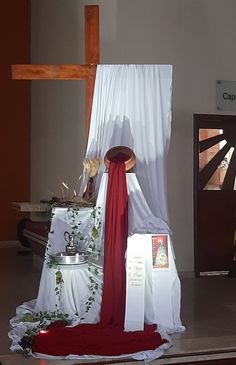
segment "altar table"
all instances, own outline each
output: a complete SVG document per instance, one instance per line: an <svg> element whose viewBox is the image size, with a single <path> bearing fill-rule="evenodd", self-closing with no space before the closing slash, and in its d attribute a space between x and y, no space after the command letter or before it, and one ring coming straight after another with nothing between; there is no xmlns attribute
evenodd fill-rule
<svg viewBox="0 0 236 365"><path fill-rule="evenodd" d="M143 323L155 323L171 332L182 330L179 314L180 310L180 284L175 265L173 252L168 225L159 218L153 216L143 195L136 177L134 173L127 173L126 175L129 198L128 212L129 216L129 236L127 244L127 256L128 258L134 241L137 246L142 241L143 249L143 258L145 267L144 274L144 288L140 299L143 303L143 312L139 314L136 325L133 323L132 308L136 299L130 299L130 293L127 292L126 317L125 322L126 330L143 329ZM89 270L88 264L80 265L60 266L64 281L61 296L55 295L55 269L47 268L47 258L43 267L40 285L35 307L35 311L55 310L55 306L61 311L88 323L95 323L99 321L99 315L101 300L102 266L96 265L99 274L93 275L94 261ZM47 248L47 255L65 250L64 231L71 232L70 213L66 208L55 208L54 210ZM162 270L153 270L151 260L150 234L168 234L168 245L169 267ZM75 220L80 222L80 231L88 238L94 224L93 208L80 208ZM108 175L104 172L101 182L96 206L101 209L101 217L102 229L104 224L106 191ZM91 293L89 287L91 277L98 282L99 289L96 293L94 302L90 310L86 313L86 302ZM96 242L97 248L103 256L103 228ZM89 244L88 239L83 242L83 250L87 249Z"/></svg>
<svg viewBox="0 0 236 365"><path fill-rule="evenodd" d="M73 265L60 265L55 268L49 268L48 263L50 260L50 255L60 252L65 252L66 243L64 236L65 231L71 233L74 225L79 224L79 231L84 235L84 240L78 242L80 251L86 251L90 243L89 240L92 229L94 225L93 208L80 208L76 212L76 216L72 217L72 211L67 208L59 208L55 207L52 212L53 216L46 251L45 261L43 266L38 294L36 301L35 308L35 312L44 311L55 311L56 309L72 318L82 319L87 323L96 323L99 319L99 312L101 300L102 266L93 262ZM86 312L86 303L91 294L89 287L91 283L91 276L97 283L99 288L94 296L94 301L92 306L88 312ZM60 270L64 282L61 286L56 284L56 272ZM61 293L56 295L55 290L56 286ZM98 274L94 275L95 269Z"/></svg>

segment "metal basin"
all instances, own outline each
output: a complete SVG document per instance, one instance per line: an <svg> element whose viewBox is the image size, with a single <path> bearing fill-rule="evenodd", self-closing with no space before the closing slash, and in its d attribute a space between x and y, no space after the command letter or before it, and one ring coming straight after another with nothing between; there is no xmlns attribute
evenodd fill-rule
<svg viewBox="0 0 236 365"><path fill-rule="evenodd" d="M57 253L49 256L57 260L58 264L63 265L80 265L88 262L88 255L85 253L77 253L74 255L69 255L65 252L59 252Z"/></svg>

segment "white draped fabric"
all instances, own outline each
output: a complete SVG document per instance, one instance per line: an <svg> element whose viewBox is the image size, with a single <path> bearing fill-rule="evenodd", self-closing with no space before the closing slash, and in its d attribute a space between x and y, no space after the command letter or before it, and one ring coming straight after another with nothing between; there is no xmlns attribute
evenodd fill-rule
<svg viewBox="0 0 236 365"><path fill-rule="evenodd" d="M166 197L166 156L169 144L171 127L171 99L172 67L168 65L98 65L97 70L93 102L89 137L87 149L87 158L99 158L103 161L104 156L108 149L117 145L124 145L130 147L135 153L137 160L135 168L136 175L147 202L154 216L159 217L168 223L168 217ZM106 169L103 163L97 183L99 187L101 174Z"/></svg>
<svg viewBox="0 0 236 365"><path fill-rule="evenodd" d="M169 268L153 270L150 234L170 234L166 194L166 157L170 140L172 67L168 65L98 65L97 69L89 138L86 155L88 159L98 158L103 161L105 154L111 147L119 145L128 146L134 151L136 158L135 174L127 173L127 185L129 197L129 235L127 249L127 280L125 330L142 329L144 320L147 323L157 323L159 332L168 339L168 333L184 330L180 318L180 285L170 241L168 237ZM88 292L88 278L90 274L86 264L77 269L62 268L64 280L67 284L63 291L61 304L56 302L54 290L55 286L55 270L46 268L46 262L43 269L40 286L37 300L26 303L17 308L17 315L11 322L13 329L9 334L13 342L11 350L19 349L18 341L27 328L21 320L22 313L54 309L56 304L61 311L69 313L72 318L74 313L78 313L76 320L80 321L84 311L84 305ZM65 248L64 231L69 229L67 215L64 209L58 209L53 219L51 229L54 233L49 235L48 254L57 252ZM105 166L102 162L96 181L96 185L98 193L97 206L102 206L102 220L104 217L107 181L107 174L104 174ZM137 256L138 246L141 266L137 267L143 275L139 287L135 286L129 276ZM164 348L168 348L171 344L166 344L154 351L147 351L130 356L137 359L154 359L162 355ZM96 307L84 321L92 323L98 321L101 296L100 291L96 300ZM90 212L85 210L80 212L79 218L85 231L90 231ZM133 313L134 305L138 302L142 304L134 317ZM86 175L84 173L81 192L86 188ZM103 253L102 238L97 246ZM102 271L99 279L102 283ZM67 358L78 358L69 355Z"/></svg>
<svg viewBox="0 0 236 365"><path fill-rule="evenodd" d="M164 233L169 234L167 203L166 198L166 157L169 145L171 126L171 101L172 67L168 65L100 65L97 69L90 128L86 157L90 159L99 158L102 162L107 151L113 146L122 145L130 147L136 155L135 173L141 190L135 188L135 194L132 190L132 179L127 179L127 185L129 196L129 236L138 233L144 235L148 233ZM143 293L145 292L145 305L142 316L149 323L155 323L169 332L181 331L185 328L181 325L180 314L180 284L174 260L173 252L171 247L170 254L170 268L163 274L159 269L158 274L151 269L151 264L145 264L145 271L146 283ZM101 190L103 191L105 165L102 163L97 179L97 187L99 191L97 204L105 198L101 198ZM130 299L126 304L126 323L130 323L128 316L132 311L133 304L135 300L127 290L126 295ZM138 323L125 326L129 330L133 327L142 327L139 322L144 319L136 317ZM128 240L127 257L131 246L130 240ZM163 279L161 286L159 278L162 274ZM168 310L163 310L165 303Z"/></svg>

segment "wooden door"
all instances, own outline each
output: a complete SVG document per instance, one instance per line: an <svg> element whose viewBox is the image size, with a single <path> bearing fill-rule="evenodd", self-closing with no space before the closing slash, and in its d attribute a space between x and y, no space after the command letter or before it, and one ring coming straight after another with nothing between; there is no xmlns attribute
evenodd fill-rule
<svg viewBox="0 0 236 365"><path fill-rule="evenodd" d="M236 184L235 180L236 164L236 116L223 115L195 114L194 117L194 241L195 271L196 277L206 272L225 272L229 271L233 260L235 244L234 240L236 224Z"/></svg>

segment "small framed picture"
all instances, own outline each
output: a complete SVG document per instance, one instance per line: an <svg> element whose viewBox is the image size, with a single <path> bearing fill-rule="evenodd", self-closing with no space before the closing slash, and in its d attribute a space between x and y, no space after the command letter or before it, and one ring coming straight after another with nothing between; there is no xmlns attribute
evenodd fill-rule
<svg viewBox="0 0 236 365"><path fill-rule="evenodd" d="M168 245L168 235L155 234L157 235L152 235L152 254L153 264L153 268L159 268L157 269L164 268L169 268L169 264Z"/></svg>

